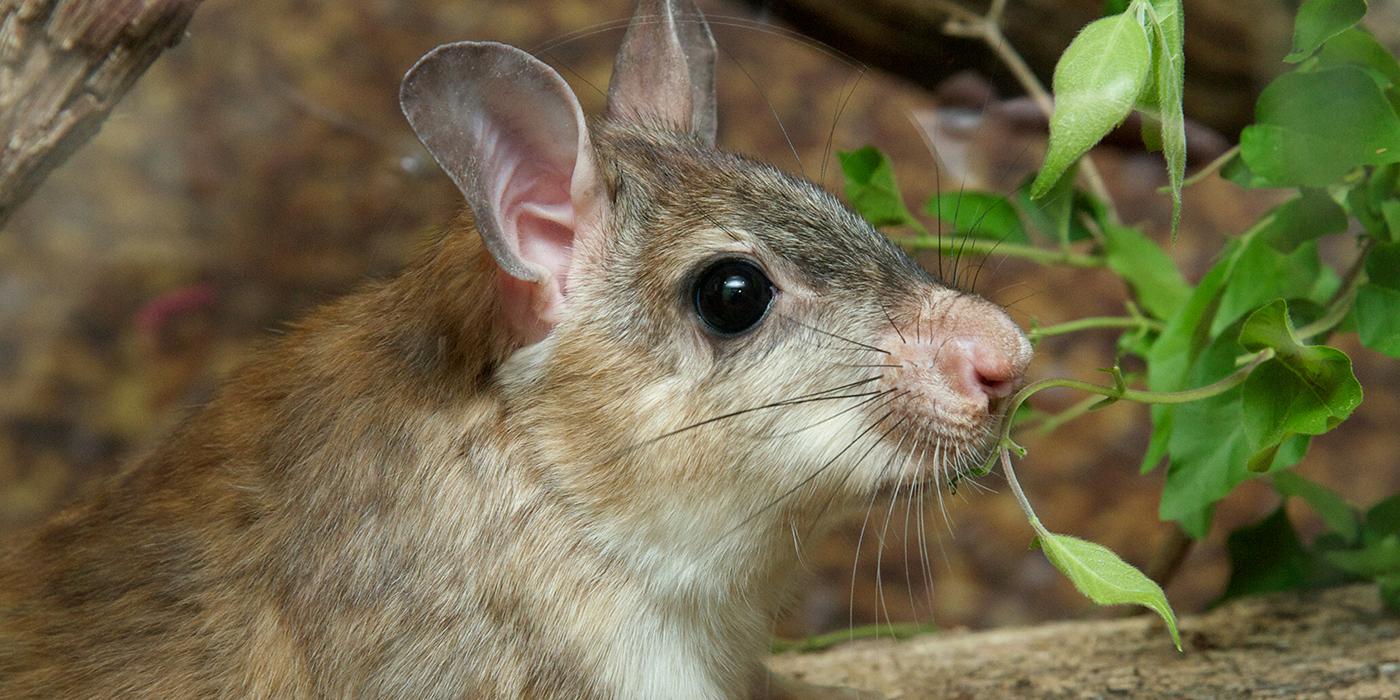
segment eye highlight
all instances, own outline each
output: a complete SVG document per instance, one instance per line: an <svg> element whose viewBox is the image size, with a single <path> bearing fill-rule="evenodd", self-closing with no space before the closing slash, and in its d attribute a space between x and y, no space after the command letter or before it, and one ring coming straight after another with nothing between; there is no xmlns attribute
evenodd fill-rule
<svg viewBox="0 0 1400 700"><path fill-rule="evenodd" d="M709 264L697 277L693 291L694 310L710 332L722 336L735 336L751 330L763 320L771 304L775 290L773 284L759 267L751 261L740 258L725 258Z"/></svg>

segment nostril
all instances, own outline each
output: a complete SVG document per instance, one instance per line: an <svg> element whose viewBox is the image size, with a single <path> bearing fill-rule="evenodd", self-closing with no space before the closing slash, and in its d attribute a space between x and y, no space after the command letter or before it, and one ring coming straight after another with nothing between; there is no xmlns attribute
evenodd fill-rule
<svg viewBox="0 0 1400 700"><path fill-rule="evenodd" d="M962 390L969 398L989 402L1010 395L1016 388L1021 376L1017 364L1004 352L999 352L996 347L980 339L964 338L956 342L959 348L957 375L961 377Z"/></svg>
<svg viewBox="0 0 1400 700"><path fill-rule="evenodd" d="M1011 362L1004 357L981 347L974 351L972 358L972 365L978 382L983 392L993 399L1006 396L1014 391L1019 380L1020 374Z"/></svg>
<svg viewBox="0 0 1400 700"><path fill-rule="evenodd" d="M1016 383L1014 379L1000 379L982 374L979 371L977 377L983 392L990 398L995 399L1004 397L1009 395L1014 391Z"/></svg>

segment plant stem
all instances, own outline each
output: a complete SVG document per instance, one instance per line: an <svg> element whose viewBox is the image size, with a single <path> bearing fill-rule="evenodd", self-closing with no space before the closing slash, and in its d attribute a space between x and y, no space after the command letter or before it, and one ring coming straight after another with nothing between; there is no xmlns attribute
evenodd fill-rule
<svg viewBox="0 0 1400 700"><path fill-rule="evenodd" d="M1340 323L1351 309L1356 291L1363 279L1364 264L1368 253L1376 239L1367 237L1362 243L1358 257L1344 275L1340 286L1329 302L1325 312L1318 319L1295 330L1297 337L1304 341L1327 332Z"/></svg>
<svg viewBox="0 0 1400 700"><path fill-rule="evenodd" d="M1012 416L1029 397L1042 390L1059 387L1075 389L1115 399L1124 399L1140 403L1155 404L1174 404L1187 403L1216 396L1242 384L1249 375L1257 366L1274 357L1273 349L1267 348L1247 356L1244 365L1222 379L1204 386L1175 392L1160 392L1104 386L1077 380L1058 378L1041 380L1026 386L1016 393L1009 402L1005 415ZM1010 444L1011 421L1005 420L1002 429L1002 445Z"/></svg>
<svg viewBox="0 0 1400 700"><path fill-rule="evenodd" d="M1046 536L1050 533L1043 525L1033 510L1016 477L1010 458L1010 450L1004 446L1000 451L1000 457L1002 468L1008 484L1013 494L1029 521L1032 527L1039 536Z"/></svg>
<svg viewBox="0 0 1400 700"><path fill-rule="evenodd" d="M1053 118L1054 107L1053 98L1022 57L1006 39L1001 29L1000 23L1006 0L994 0L986 16L980 16L949 0L934 0L934 4L946 10L951 16L944 26L944 33L955 37L979 39L993 51L1027 92L1048 120ZM1088 154L1080 158L1080 170L1085 182L1093 194L1107 205L1110 219L1118 223L1116 207L1101 174Z"/></svg>
<svg viewBox="0 0 1400 700"><path fill-rule="evenodd" d="M1057 413L1047 414L1035 422L1028 425L1024 422L1020 429L1033 431L1037 435L1048 435L1067 423L1091 411L1096 405L1102 401L1102 397L1090 396Z"/></svg>
<svg viewBox="0 0 1400 700"><path fill-rule="evenodd" d="M1146 318L1138 317L1087 317L1067 322L1044 327L1031 329L1027 334L1028 338L1033 342L1042 338L1066 334L1084 330L1109 328L1130 329L1143 329L1160 331L1165 327L1161 322Z"/></svg>
<svg viewBox="0 0 1400 700"><path fill-rule="evenodd" d="M897 242L910 249L935 249L945 252L969 252L979 254L997 253L1025 259L1044 264L1057 264L1075 267L1092 268L1102 267L1106 264L1103 258L1093 255L1064 250L1049 250L1027 245L1007 243L992 240L974 239L964 236L936 236L926 234L915 237L897 238Z"/></svg>
<svg viewBox="0 0 1400 700"><path fill-rule="evenodd" d="M772 653L819 651L855 639L879 638L882 636L894 639L902 639L938 631L937 627L930 623L896 623L892 624L876 624L853 627L847 630L837 630L794 640L784 639L776 639L772 640L770 649Z"/></svg>
<svg viewBox="0 0 1400 700"><path fill-rule="evenodd" d="M1204 166L1183 181L1182 186L1184 188L1198 183L1217 171L1240 151L1240 145L1235 145L1223 153L1208 164ZM1170 191L1170 187L1162 187L1157 191L1165 193Z"/></svg>

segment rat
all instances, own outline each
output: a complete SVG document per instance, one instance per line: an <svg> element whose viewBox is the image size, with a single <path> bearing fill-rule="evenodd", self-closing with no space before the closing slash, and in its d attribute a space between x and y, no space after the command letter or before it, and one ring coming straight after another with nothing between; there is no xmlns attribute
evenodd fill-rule
<svg viewBox="0 0 1400 700"><path fill-rule="evenodd" d="M941 282L835 198L811 183L715 146L715 43L692 0L643 0L624 35L602 116L589 120L560 74L522 50L492 42L455 42L433 49L405 74L399 99L410 126L466 199L462 216L401 273L320 308L268 343L158 445L11 546L0 572L0 697L762 698L819 696L822 692L770 676L763 665L773 620L794 592L798 534L818 536L837 513L893 488L926 489L975 464L989 451L1001 400L1020 383L1032 350L1001 307Z"/></svg>

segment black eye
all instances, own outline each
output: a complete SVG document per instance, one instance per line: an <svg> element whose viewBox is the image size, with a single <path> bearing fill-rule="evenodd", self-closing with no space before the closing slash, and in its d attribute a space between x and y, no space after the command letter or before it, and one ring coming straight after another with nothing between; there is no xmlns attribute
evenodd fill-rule
<svg viewBox="0 0 1400 700"><path fill-rule="evenodd" d="M725 259L713 263L701 272L694 286L694 302L696 313L712 332L726 336L736 335L752 329L764 318L772 300L774 291L773 285L757 265L742 259Z"/></svg>

